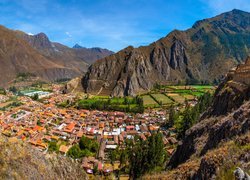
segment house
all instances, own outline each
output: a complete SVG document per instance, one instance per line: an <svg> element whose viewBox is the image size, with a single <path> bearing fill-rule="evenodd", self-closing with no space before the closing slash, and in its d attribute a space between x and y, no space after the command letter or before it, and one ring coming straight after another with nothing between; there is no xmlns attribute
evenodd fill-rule
<svg viewBox="0 0 250 180"><path fill-rule="evenodd" d="M126 126L126 131L129 131L134 130L135 126Z"/></svg>
<svg viewBox="0 0 250 180"><path fill-rule="evenodd" d="M70 148L70 146L62 145L61 145L59 149L59 153L60 152L65 155L66 155L68 151Z"/></svg>
<svg viewBox="0 0 250 180"><path fill-rule="evenodd" d="M76 124L73 122L70 123L66 126L64 130L65 132L69 132L69 133L73 132L74 129Z"/></svg>

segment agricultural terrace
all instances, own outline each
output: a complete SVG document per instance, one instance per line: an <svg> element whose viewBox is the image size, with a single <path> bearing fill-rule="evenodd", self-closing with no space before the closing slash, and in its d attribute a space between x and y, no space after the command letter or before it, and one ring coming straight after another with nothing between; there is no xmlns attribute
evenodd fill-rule
<svg viewBox="0 0 250 180"><path fill-rule="evenodd" d="M186 86L161 86L158 88L156 88L150 92L146 94L142 95L143 103L144 107L150 107L152 108L164 106L168 106L172 104L178 105L182 104L186 101L191 101L195 100L202 95L207 92L213 93L215 89L215 87L214 86L206 85L190 85Z"/></svg>
<svg viewBox="0 0 250 180"><path fill-rule="evenodd" d="M58 105L64 107L68 107L73 106L79 109L98 110L119 111L137 113L143 112L145 108L153 108L168 107L172 105L183 105L187 101L191 101L196 100L206 92L214 92L214 86L207 86L195 85L193 86L161 86L161 88L152 90L152 91L142 95L135 97L120 97L98 96L91 96L80 99L73 103L67 102L66 101Z"/></svg>

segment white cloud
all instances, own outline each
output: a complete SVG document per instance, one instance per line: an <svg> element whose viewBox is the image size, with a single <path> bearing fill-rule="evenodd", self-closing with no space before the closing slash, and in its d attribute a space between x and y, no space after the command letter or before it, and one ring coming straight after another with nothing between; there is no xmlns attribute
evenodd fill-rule
<svg viewBox="0 0 250 180"><path fill-rule="evenodd" d="M217 14L232 10L233 9L238 9L246 11L250 11L250 1L248 0L202 0L203 3L209 6L207 7L211 9L214 14Z"/></svg>
<svg viewBox="0 0 250 180"><path fill-rule="evenodd" d="M72 37L71 33L67 32L64 33L70 38Z"/></svg>
<svg viewBox="0 0 250 180"><path fill-rule="evenodd" d="M35 35L34 34L30 32L26 33L31 36Z"/></svg>

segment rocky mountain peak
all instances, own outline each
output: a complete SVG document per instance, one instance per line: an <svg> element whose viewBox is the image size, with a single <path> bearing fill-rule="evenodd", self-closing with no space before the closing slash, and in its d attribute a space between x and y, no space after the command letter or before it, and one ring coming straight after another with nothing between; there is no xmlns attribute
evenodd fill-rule
<svg viewBox="0 0 250 180"><path fill-rule="evenodd" d="M100 60L91 66L83 79L84 88L86 92L91 93L100 92L107 95L134 95L140 92L148 91L157 82L163 84L170 82L174 84L179 83L185 83L186 81L197 82L212 82L220 80L227 72L239 62L242 62L250 53L250 13L237 10L233 10L214 17L196 22L192 28L185 31L174 30L165 37L147 46L143 46L138 48L128 47L118 52L113 55ZM109 86L104 85L109 83ZM100 88L103 87L101 92Z"/></svg>
<svg viewBox="0 0 250 180"><path fill-rule="evenodd" d="M18 30L13 31L2 26L0 26L0 49L2 49L0 56L0 86L7 86L8 82L13 80L18 73L22 73L26 72L33 73L44 81L52 81L57 80L63 78L73 78L85 73L90 64L96 61L96 60L112 54L110 51L104 51L99 52L84 48L76 50L77 49L70 48L59 43L51 42L46 34L42 33L39 33L35 35L30 35Z"/></svg>
<svg viewBox="0 0 250 180"><path fill-rule="evenodd" d="M78 44L76 44L71 48L77 49L84 48Z"/></svg>
<svg viewBox="0 0 250 180"><path fill-rule="evenodd" d="M33 46L39 48L37 49L42 49L46 48L47 49L52 48L52 44L49 39L47 35L44 33L39 33L33 36L31 36L33 40L32 44Z"/></svg>

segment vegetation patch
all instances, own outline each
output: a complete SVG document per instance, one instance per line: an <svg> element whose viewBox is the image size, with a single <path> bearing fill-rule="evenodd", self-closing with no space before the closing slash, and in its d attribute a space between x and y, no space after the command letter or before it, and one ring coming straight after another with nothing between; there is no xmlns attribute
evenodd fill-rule
<svg viewBox="0 0 250 180"><path fill-rule="evenodd" d="M143 105L146 106L154 105L158 105L158 103L149 95L144 95L143 97L142 95L143 101Z"/></svg>
<svg viewBox="0 0 250 180"><path fill-rule="evenodd" d="M173 101L169 98L163 94L152 94L152 96L156 99L159 104L171 104Z"/></svg>
<svg viewBox="0 0 250 180"><path fill-rule="evenodd" d="M128 97L120 98L116 97L112 98L101 98L95 97L86 99L82 99L77 101L75 106L80 109L87 109L91 110L95 109L99 110L118 111L128 112L137 113L141 113L144 111L143 100L141 97L138 96L134 98L132 97Z"/></svg>
<svg viewBox="0 0 250 180"><path fill-rule="evenodd" d="M84 136L83 135L79 142L79 144L76 144L71 147L67 153L68 156L74 159L78 159L83 157L94 156L98 152L99 146L99 145L96 140L93 140L88 138Z"/></svg>

